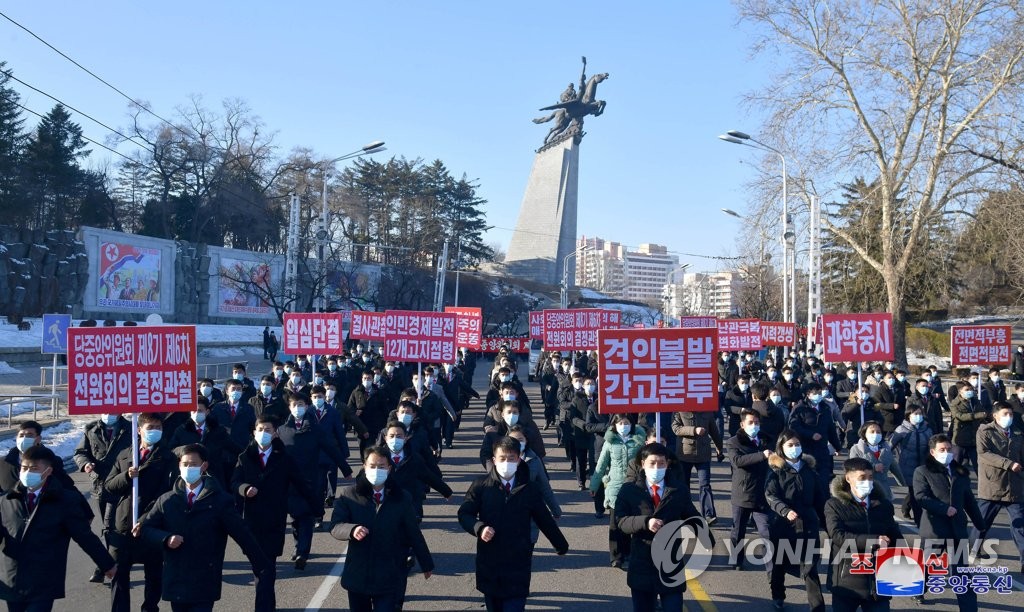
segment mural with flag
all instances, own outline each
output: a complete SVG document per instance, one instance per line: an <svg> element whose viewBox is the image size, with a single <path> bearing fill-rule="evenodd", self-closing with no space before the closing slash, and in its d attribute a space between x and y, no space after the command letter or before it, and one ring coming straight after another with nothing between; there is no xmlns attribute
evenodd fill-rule
<svg viewBox="0 0 1024 612"><path fill-rule="evenodd" d="M118 308L129 308L147 310L160 310L161 249L144 247L118 242L104 242L99 243L99 277L96 285L97 293L97 305Z"/></svg>

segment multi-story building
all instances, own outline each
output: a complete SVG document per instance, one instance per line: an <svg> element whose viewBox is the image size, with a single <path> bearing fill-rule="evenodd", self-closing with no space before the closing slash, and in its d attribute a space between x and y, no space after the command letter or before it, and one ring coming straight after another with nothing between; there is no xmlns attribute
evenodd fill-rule
<svg viewBox="0 0 1024 612"><path fill-rule="evenodd" d="M579 259L576 269L576 285L593 289L614 297L642 302L660 301L667 277L678 265L678 256L668 254L666 247L654 244L641 244L636 251L629 251L621 244L597 238L582 237L577 242L577 247L588 247L577 255Z"/></svg>
<svg viewBox="0 0 1024 612"><path fill-rule="evenodd" d="M681 282L663 285L662 299L666 301L666 312L669 317L676 318L683 316L712 316L723 318L735 315L737 311L737 297L742 278L741 273L736 271L722 271L706 273L687 273L683 275Z"/></svg>

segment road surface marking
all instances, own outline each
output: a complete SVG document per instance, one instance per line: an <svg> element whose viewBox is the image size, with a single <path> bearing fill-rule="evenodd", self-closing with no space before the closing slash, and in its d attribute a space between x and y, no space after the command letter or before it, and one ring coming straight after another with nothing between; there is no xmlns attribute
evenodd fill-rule
<svg viewBox="0 0 1024 612"><path fill-rule="evenodd" d="M686 570L687 582L687 589L700 606L703 612L717 612L717 609L711 598L691 571Z"/></svg>
<svg viewBox="0 0 1024 612"><path fill-rule="evenodd" d="M347 544L345 550L338 558L331 570L324 579L307 606L304 612L318 612L324 604L338 580L343 570L347 553Z"/></svg>

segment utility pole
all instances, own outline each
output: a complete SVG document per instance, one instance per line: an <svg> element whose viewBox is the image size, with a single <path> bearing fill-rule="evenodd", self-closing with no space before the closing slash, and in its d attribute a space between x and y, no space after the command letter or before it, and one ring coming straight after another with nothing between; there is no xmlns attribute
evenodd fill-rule
<svg viewBox="0 0 1024 612"><path fill-rule="evenodd" d="M461 259L461 241L459 241L457 250L455 288L453 306L458 306L459 304L460 275L462 262Z"/></svg>
<svg viewBox="0 0 1024 612"><path fill-rule="evenodd" d="M437 278L435 288L434 311L439 312L443 311L445 282L446 276L449 240L445 239L441 257L438 264L437 273Z"/></svg>
<svg viewBox="0 0 1024 612"><path fill-rule="evenodd" d="M809 241L808 308L807 322L808 332L808 352L810 352L810 339L814 337L816 320L822 313L821 300L821 216L820 199L814 195L810 195ZM820 342L820 338L815 338L816 342Z"/></svg>

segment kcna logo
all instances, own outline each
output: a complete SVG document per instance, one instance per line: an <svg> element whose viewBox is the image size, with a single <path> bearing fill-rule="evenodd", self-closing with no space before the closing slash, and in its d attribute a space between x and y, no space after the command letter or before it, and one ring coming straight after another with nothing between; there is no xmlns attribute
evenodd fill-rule
<svg viewBox="0 0 1024 612"><path fill-rule="evenodd" d="M923 550L905 547L881 548L875 553L853 553L850 573L856 575L875 575L876 591L879 596L901 597L923 595L925 590L926 577L940 575L944 576L949 574L948 554L944 552L940 554L931 553L925 561Z"/></svg>
<svg viewBox="0 0 1024 612"><path fill-rule="evenodd" d="M670 588L682 586L689 577L695 579L706 570L711 561L714 541L709 525L703 517L692 517L685 520L678 520L667 523L656 533L651 545L652 560L658 571L662 584Z"/></svg>

